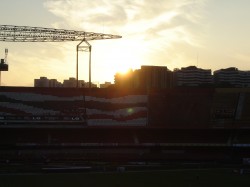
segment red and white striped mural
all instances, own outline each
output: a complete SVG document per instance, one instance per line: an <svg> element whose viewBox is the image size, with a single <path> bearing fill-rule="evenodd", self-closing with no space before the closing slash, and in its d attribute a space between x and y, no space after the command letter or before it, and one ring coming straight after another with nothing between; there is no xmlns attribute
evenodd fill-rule
<svg viewBox="0 0 250 187"><path fill-rule="evenodd" d="M122 95L107 97L96 95L87 95L87 96L76 94L76 96L59 94L43 94L35 92L30 92L0 91L0 120L5 121L16 121L31 120L39 122L50 121L71 121L80 122L86 120L89 126L100 125L142 125L142 126L147 124L147 115L148 95Z"/></svg>

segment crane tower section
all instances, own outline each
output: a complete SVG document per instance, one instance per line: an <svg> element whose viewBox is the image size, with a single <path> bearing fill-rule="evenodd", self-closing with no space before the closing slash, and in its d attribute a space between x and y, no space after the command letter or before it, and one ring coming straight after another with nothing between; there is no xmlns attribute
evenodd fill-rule
<svg viewBox="0 0 250 187"><path fill-rule="evenodd" d="M0 41L11 42L55 42L76 41L84 41L95 40L112 39L121 38L121 36L117 35L98 33L93 32L77 31L73 30L57 29L50 28L36 27L22 26L4 25L0 25Z"/></svg>

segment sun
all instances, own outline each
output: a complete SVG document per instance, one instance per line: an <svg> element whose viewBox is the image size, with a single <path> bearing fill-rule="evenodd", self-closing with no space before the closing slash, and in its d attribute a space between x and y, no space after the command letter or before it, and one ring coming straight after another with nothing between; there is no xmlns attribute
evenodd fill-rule
<svg viewBox="0 0 250 187"><path fill-rule="evenodd" d="M117 48L117 49L113 55L113 59L112 64L117 71L117 72L124 73L132 69L136 69L140 68L141 65L143 65L143 55L141 52L143 48L138 42L127 40L128 41L124 40L126 41L122 41Z"/></svg>
<svg viewBox="0 0 250 187"><path fill-rule="evenodd" d="M114 71L117 71L115 72L125 74L132 70L139 69L142 64L141 60L136 55L128 54L124 56L121 54L121 56L119 56L118 53L116 59L120 59L119 60L115 60L112 64ZM122 58L121 58L122 56L124 57Z"/></svg>
<svg viewBox="0 0 250 187"><path fill-rule="evenodd" d="M113 81L114 80L114 76L116 73L120 73L124 74L129 71L131 70L140 69L141 65L143 65L143 52L142 54L143 48L142 43L141 43L137 41L131 40L124 38L126 39L121 39L117 40L107 41L104 43L97 43L99 44L95 46L93 53L93 64L96 65L93 69L94 79L103 80L109 80Z"/></svg>
<svg viewBox="0 0 250 187"><path fill-rule="evenodd" d="M131 70L133 69L131 68L127 69L124 68L124 69L119 70L116 72L124 75L126 74Z"/></svg>

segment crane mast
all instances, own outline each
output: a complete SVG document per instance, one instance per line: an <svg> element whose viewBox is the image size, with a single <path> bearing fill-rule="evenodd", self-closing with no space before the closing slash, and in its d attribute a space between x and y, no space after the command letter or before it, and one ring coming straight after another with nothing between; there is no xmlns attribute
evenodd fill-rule
<svg viewBox="0 0 250 187"><path fill-rule="evenodd" d="M8 48L5 48L5 64L7 64L7 60L8 52Z"/></svg>

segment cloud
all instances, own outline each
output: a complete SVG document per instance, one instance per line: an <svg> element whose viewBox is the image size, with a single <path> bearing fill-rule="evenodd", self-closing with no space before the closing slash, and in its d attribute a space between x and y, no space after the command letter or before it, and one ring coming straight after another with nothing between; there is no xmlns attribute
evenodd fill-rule
<svg viewBox="0 0 250 187"><path fill-rule="evenodd" d="M44 5L48 10L57 16L64 20L60 23L56 23L60 26L64 26L65 24L73 28L79 29L90 30L88 29L94 30L99 29L102 24L108 27L113 26L117 27L125 23L127 19L126 14L123 7L116 2L111 4L107 1L103 0L86 1L73 0L69 0L63 1L59 0L45 1Z"/></svg>
<svg viewBox="0 0 250 187"><path fill-rule="evenodd" d="M206 33L202 22L206 0L183 0L179 1L173 0L118 0L114 1L106 0L48 0L44 2L44 6L52 13L61 18L61 22L54 23L54 27L89 31L94 32L102 32L122 35L123 38L120 45L125 47L120 49L126 53L131 52L122 43L130 43L131 46L137 46L134 52L143 56L142 52L143 50L145 58L144 64L159 63L154 65L168 65L165 64L174 60L169 57L171 56L175 59L176 55L170 55L166 58L167 54L162 52L166 51L170 51L174 53L179 53L178 57L175 60L181 59L181 60L185 59L185 49L182 51L184 47L201 47L203 44L202 39ZM130 42L122 42L127 39ZM157 59L157 63L153 59Z"/></svg>
<svg viewBox="0 0 250 187"><path fill-rule="evenodd" d="M164 30L179 27L184 27L193 26L199 23L201 16L202 5L204 4L204 0L200 0L199 2L192 0L184 0L180 1L170 0L157 0L159 1L152 0L119 0L115 1L105 0L49 0L44 2L44 6L51 12L62 19L62 26L66 24L73 28L74 28L98 31L103 27L108 31L125 32L128 34L150 34L154 33L156 34Z"/></svg>

